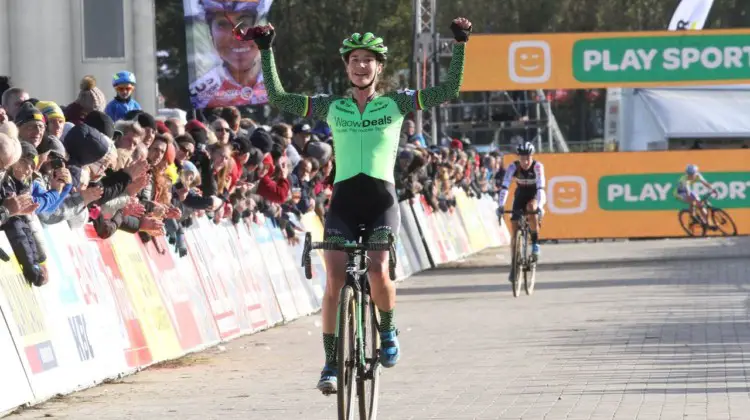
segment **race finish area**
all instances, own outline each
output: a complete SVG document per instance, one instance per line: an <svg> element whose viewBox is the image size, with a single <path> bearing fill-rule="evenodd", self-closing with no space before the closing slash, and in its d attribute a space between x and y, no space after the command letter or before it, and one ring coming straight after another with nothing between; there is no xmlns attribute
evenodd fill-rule
<svg viewBox="0 0 750 420"><path fill-rule="evenodd" d="M746 354L750 349L750 285L750 237L715 238L543 245L534 295L513 298L507 278L508 247L489 249L463 261L420 274L399 284L397 319L401 333L403 357L395 368L382 370L379 419L744 419L750 404ZM315 388L322 357L319 315L312 315L285 326L241 338L212 349L148 369L136 375L23 410L8 417L13 420L46 418L67 419L336 419L336 397L323 397Z"/></svg>

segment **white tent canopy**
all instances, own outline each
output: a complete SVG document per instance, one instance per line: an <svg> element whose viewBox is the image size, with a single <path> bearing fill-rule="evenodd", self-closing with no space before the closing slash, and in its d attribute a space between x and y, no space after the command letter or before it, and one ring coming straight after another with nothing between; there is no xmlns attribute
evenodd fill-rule
<svg viewBox="0 0 750 420"><path fill-rule="evenodd" d="M667 149L668 139L683 138L734 138L741 137L750 138L750 85L639 89L624 89L622 97L621 132L620 150L642 150Z"/></svg>

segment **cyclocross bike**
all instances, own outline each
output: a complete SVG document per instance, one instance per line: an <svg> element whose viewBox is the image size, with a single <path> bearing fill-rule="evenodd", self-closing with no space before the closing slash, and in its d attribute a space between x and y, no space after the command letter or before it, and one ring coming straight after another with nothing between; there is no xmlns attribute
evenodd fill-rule
<svg viewBox="0 0 750 420"><path fill-rule="evenodd" d="M700 201L706 210L707 215L705 221L696 206L692 209L683 209L679 211L678 216L679 221L684 231L690 236L706 236L708 231L718 231L725 236L733 236L737 235L737 229L734 222L727 212L722 209L712 206L709 200L711 194L706 194ZM713 221L713 225L708 223Z"/></svg>
<svg viewBox="0 0 750 420"><path fill-rule="evenodd" d="M536 211L531 211L525 210L522 214L518 224L518 228L515 235L514 248L512 251L511 269L513 270L513 275L511 279L513 296L517 298L520 294L521 284L521 278L523 275L523 283L524 289L527 295L533 295L535 284L536 267L537 263L536 258L532 253L530 237L530 229L527 218L528 214L536 214L540 217L539 222L541 227L541 215ZM504 209L501 213L505 213Z"/></svg>
<svg viewBox="0 0 750 420"><path fill-rule="evenodd" d="M394 281L396 277L396 255L393 235L389 235L389 242L363 243L364 226L360 226L359 243L349 244L342 244L327 242L312 242L311 233L306 233L303 254L303 265L307 279L312 279L310 251L317 249L346 252L348 256L345 284L341 291L338 304L336 338L338 416L338 420L353 420L355 411L354 402L355 388L358 401L359 420L376 420L379 397L379 376L382 368L379 361L380 351L379 318L377 309L371 301L370 288L367 273L369 259L366 255L366 251L389 251L389 276Z"/></svg>

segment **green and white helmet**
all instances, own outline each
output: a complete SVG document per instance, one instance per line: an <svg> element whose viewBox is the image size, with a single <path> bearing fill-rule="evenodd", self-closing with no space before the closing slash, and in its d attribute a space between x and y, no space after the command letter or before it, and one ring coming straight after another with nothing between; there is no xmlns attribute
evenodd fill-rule
<svg viewBox="0 0 750 420"><path fill-rule="evenodd" d="M349 37L343 40L342 45L339 51L342 56L346 56L353 51L360 49L371 51L384 60L387 56L388 48L383 44L383 39L370 32L364 34L354 33Z"/></svg>

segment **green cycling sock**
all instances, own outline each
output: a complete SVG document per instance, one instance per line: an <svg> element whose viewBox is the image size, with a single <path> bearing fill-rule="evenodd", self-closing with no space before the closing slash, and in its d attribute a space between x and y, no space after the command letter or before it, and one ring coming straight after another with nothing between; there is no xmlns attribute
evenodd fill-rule
<svg viewBox="0 0 750 420"><path fill-rule="evenodd" d="M394 314L394 310L386 311L379 310L380 318L380 331L391 331L395 330L395 326L393 320Z"/></svg>
<svg viewBox="0 0 750 420"><path fill-rule="evenodd" d="M336 339L335 334L329 334L323 333L323 340L325 355L325 361L327 365L334 367L333 365L336 363Z"/></svg>

